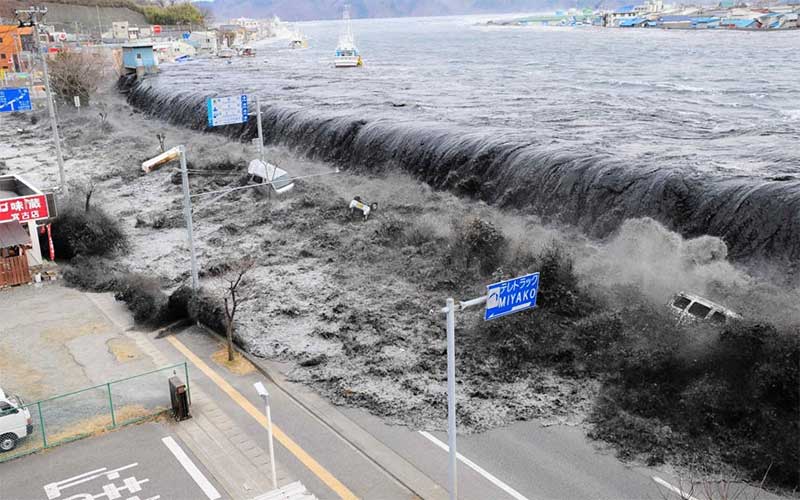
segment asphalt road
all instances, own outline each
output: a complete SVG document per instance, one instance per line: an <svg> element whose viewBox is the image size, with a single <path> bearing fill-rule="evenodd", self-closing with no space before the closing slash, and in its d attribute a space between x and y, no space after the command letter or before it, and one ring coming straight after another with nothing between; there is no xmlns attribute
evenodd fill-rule
<svg viewBox="0 0 800 500"><path fill-rule="evenodd" d="M17 500L64 499L85 500L87 493L96 499L131 498L135 496L142 500L198 500L226 498L224 491L185 445L170 433L168 426L156 422L126 427L98 437L81 440L46 451L0 464L0 498ZM209 483L211 488L202 489L200 475L195 480L169 447L177 446L185 454L184 463L190 468L189 460ZM214 489L220 496L213 495Z"/></svg>

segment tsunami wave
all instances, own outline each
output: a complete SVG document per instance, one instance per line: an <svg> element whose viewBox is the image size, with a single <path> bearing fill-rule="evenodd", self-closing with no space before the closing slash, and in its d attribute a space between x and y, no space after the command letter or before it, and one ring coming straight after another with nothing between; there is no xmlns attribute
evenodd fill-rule
<svg viewBox="0 0 800 500"><path fill-rule="evenodd" d="M376 172L391 168L400 168L437 189L445 189L508 209L515 209L579 227L592 237L603 238L613 233L629 218L650 217L688 238L706 235L721 237L728 246L730 259L744 263L768 260L784 266L787 274L794 275L800 258L800 179L794 176L768 177L739 176L721 177L690 170L661 169L658 165L632 165L607 154L573 152L561 146L542 144L518 134L446 126L348 115L326 115L318 110L262 104L263 135L267 144L288 146L309 157L359 171ZM187 92L170 92L155 88L146 81L123 80L119 83L132 105L153 116L194 129L212 131L207 126L205 96ZM218 127L212 130L239 140L250 140L258 135L254 116L247 124Z"/></svg>

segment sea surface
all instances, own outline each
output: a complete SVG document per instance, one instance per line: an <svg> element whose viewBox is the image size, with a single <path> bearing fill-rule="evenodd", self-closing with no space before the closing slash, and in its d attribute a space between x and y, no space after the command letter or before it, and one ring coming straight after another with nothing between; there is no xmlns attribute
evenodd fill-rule
<svg viewBox="0 0 800 500"><path fill-rule="evenodd" d="M131 85L128 101L149 113L196 128L206 128L206 97L246 93L261 100L265 142L283 144L311 157L362 170L402 169L439 189L447 189L503 207L533 213L580 227L593 237L606 237L631 218L649 216L687 237L710 235L724 240L731 258L759 262L764 257L790 264L790 273L800 274L800 84L800 31L765 32L539 27L487 27L476 17L354 20L352 27L366 66L359 68L333 68L333 55L342 21L300 23L296 25L310 40L310 49L292 50L286 40L260 41L256 58L199 59L179 64L163 64L159 75ZM254 137L256 128L253 119L247 124L214 129L244 141Z"/></svg>
<svg viewBox="0 0 800 500"><path fill-rule="evenodd" d="M694 168L724 175L776 175L800 172L800 66L797 62L800 30L774 33L549 27L480 27L478 17L354 20L353 29L365 62L364 68L335 69L331 58L343 23L334 21L295 24L310 40L310 49L292 51L284 40L259 45L258 57L234 59L231 64L217 59L165 66L158 85L218 95L244 91L258 93L264 103L298 106L328 112L387 118L401 122L439 122L489 134L500 134L533 143L580 152L604 152L637 164Z"/></svg>

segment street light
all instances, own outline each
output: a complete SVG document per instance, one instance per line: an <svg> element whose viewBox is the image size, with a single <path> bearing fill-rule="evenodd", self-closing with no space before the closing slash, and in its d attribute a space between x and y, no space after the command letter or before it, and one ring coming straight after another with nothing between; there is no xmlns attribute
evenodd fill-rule
<svg viewBox="0 0 800 500"><path fill-rule="evenodd" d="M270 459L273 485L273 489L278 489L277 481L275 459L274 455L273 438L272 426L269 399L269 394L263 383L260 381L253 384L259 395L263 400L265 405L265 410L267 421L268 436Z"/></svg>

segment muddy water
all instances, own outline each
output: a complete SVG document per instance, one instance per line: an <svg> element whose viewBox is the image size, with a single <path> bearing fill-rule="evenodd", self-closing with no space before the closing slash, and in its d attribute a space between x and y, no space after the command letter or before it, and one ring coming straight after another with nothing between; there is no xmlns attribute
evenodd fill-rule
<svg viewBox="0 0 800 500"><path fill-rule="evenodd" d="M353 27L367 66L354 70L334 70L330 61L339 27L333 21L299 25L312 41L310 50L290 50L283 41L261 46L257 57L226 61L215 59L163 65L161 76L145 81L130 94L131 102L166 118L199 128L205 127L204 97L247 91L261 96L267 141L296 147L314 157L364 169L397 165L439 188L446 188L500 205L551 216L579 226L594 236L607 236L629 217L651 216L687 237L708 234L724 238L732 258L752 261L763 256L785 262L800 260L800 103L797 98L800 69L789 62L797 48L797 33L676 32L659 30L617 30L557 28L479 28L475 18L357 20ZM248 128L229 127L228 134L254 135L253 123Z"/></svg>

